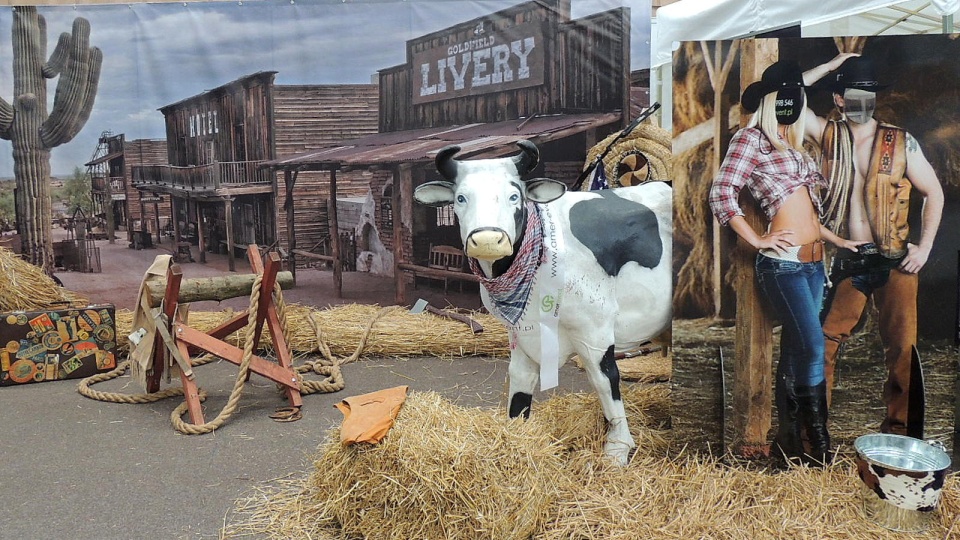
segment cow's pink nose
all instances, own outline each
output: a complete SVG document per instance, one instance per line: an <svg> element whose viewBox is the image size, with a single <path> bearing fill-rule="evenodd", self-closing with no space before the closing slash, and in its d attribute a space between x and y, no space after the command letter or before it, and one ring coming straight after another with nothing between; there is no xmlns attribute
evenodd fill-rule
<svg viewBox="0 0 960 540"><path fill-rule="evenodd" d="M513 248L506 233L500 229L487 229L475 231L468 236L465 242L465 252L468 257L492 261L512 255Z"/></svg>

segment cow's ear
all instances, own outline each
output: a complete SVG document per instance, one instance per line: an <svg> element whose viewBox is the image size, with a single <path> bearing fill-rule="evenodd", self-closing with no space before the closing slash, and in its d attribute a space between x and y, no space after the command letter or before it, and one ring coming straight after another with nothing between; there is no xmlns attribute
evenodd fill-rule
<svg viewBox="0 0 960 540"><path fill-rule="evenodd" d="M548 203L561 197L566 190L565 184L556 180L544 178L537 178L526 181L527 193L527 198L538 203Z"/></svg>
<svg viewBox="0 0 960 540"><path fill-rule="evenodd" d="M454 193L454 184L450 182L440 181L431 181L423 184L417 187L414 192L414 197L419 203L430 206L437 207L445 206L453 203Z"/></svg>

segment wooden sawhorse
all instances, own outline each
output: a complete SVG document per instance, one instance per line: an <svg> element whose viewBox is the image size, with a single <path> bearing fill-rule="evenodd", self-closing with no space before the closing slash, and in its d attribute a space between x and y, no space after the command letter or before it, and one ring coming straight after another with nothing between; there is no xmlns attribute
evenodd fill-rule
<svg viewBox="0 0 960 540"><path fill-rule="evenodd" d="M168 349L159 326L163 323L181 358L172 364L180 376L191 423L195 425L205 424L198 389L191 367L190 356L200 351L206 352L240 366L244 356L244 351L224 341L225 337L245 327L248 322L249 310L244 310L217 327L205 333L190 327L182 314L178 311L180 292L183 275L179 265L173 264L168 268L166 286L163 299L154 350L152 374L147 378L147 392L158 392L166 361L164 351ZM261 289L253 334L253 352L258 347L264 324L269 328L273 347L277 356L277 362L272 362L254 354L250 357L249 370L281 385L290 405L290 413L298 415L302 404L300 388L292 363L292 359L273 297L273 292L281 266L279 255L272 251L264 265L256 245L249 245L247 252L251 267L256 275L262 275Z"/></svg>

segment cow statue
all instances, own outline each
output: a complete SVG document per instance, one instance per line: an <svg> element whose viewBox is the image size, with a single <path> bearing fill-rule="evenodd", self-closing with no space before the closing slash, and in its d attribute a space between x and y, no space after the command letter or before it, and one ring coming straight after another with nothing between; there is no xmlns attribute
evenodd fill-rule
<svg viewBox="0 0 960 540"><path fill-rule="evenodd" d="M481 298L486 308L509 328L510 348L508 415L529 417L534 388L539 381L543 390L557 385L558 367L574 353L579 355L591 383L598 393L607 425L604 454L623 467L635 445L630 433L621 396L616 353L636 347L665 330L671 322L672 191L668 184L656 182L612 190L567 193L564 183L544 178L521 180L539 163L539 151L531 141L518 141L522 153L513 157L459 161L453 157L461 148L451 145L440 150L434 161L443 181L430 181L416 188L414 196L419 203L437 207L453 204L470 269L479 277Z"/></svg>

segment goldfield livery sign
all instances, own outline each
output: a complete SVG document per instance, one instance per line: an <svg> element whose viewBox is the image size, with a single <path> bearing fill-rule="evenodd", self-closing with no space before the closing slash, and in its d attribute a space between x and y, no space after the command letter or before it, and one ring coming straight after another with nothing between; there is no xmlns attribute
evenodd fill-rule
<svg viewBox="0 0 960 540"><path fill-rule="evenodd" d="M542 30L540 24L525 24L490 32L481 22L473 31L469 39L451 41L444 45L416 52L412 55L413 77L413 104L419 104L466 96L478 95L541 85L544 81L544 51Z"/></svg>

